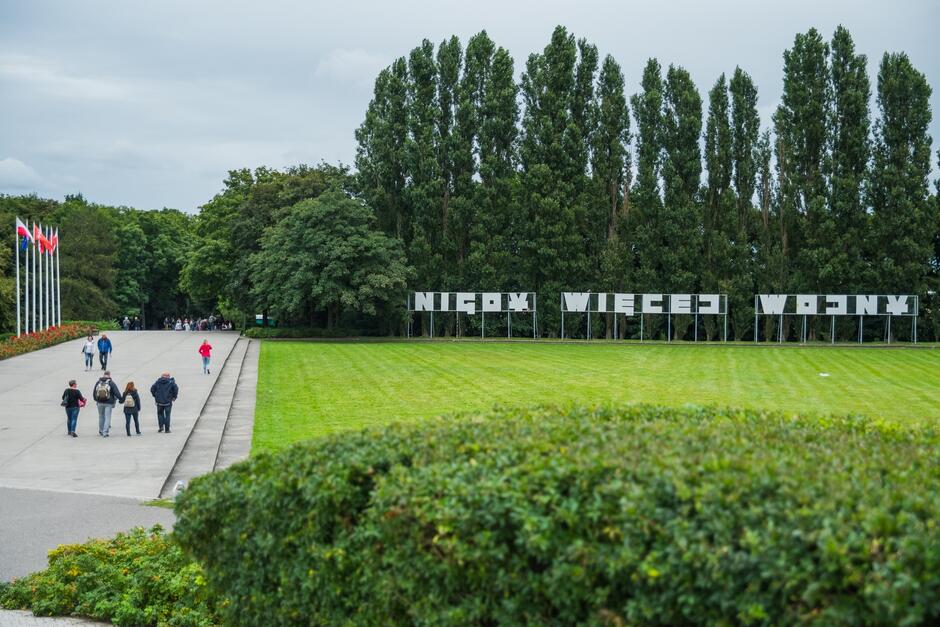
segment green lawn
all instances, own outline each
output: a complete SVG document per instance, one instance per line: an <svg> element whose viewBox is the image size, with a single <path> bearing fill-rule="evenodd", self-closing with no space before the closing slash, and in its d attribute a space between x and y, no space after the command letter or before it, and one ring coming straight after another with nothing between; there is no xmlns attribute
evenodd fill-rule
<svg viewBox="0 0 940 627"><path fill-rule="evenodd" d="M437 342L296 342L266 341L262 344L253 445L255 451L277 449L299 440L350 429L465 410L487 409L497 404L646 402L673 405L696 403L832 413L856 413L904 421L931 421L940 418L940 349L828 348L755 346Z"/></svg>

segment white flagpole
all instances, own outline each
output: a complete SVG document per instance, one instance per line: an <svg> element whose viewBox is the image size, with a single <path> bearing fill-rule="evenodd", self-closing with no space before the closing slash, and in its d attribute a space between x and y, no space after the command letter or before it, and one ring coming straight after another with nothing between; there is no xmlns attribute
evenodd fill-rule
<svg viewBox="0 0 940 627"><path fill-rule="evenodd" d="M40 253L39 263L40 283L40 330L45 330L47 326L46 309L46 294L44 260L45 253L44 251ZM43 232L43 227L40 222L39 232L41 237Z"/></svg>
<svg viewBox="0 0 940 627"><path fill-rule="evenodd" d="M53 311L54 311L54 293L52 289L52 251L47 249L46 257L47 279L48 296L47 301L47 319L49 327L55 326ZM46 229L46 235L48 241L51 234L51 228L47 226Z"/></svg>
<svg viewBox="0 0 940 627"><path fill-rule="evenodd" d="M17 337L22 336L21 317L21 302L20 279L20 272L19 253L20 239L19 234L17 231L14 241L14 246L16 273L16 329ZM18 232L18 226L14 227Z"/></svg>
<svg viewBox="0 0 940 627"><path fill-rule="evenodd" d="M38 265L37 257L38 249L38 241L35 237L35 223L34 221L32 234L34 235L31 246L32 250L33 289L32 292L33 328L33 332L38 331L39 327L38 290L39 286Z"/></svg>
<svg viewBox="0 0 940 627"><path fill-rule="evenodd" d="M31 326L31 322L30 317L31 313L30 306L30 253L29 255L30 246L28 241L25 256L25 288L24 292L25 313L25 330L26 334L29 334Z"/></svg>
<svg viewBox="0 0 940 627"><path fill-rule="evenodd" d="M60 266L61 264L59 252L60 241L58 241L58 230L57 227L55 235L57 242L55 250L56 284L57 299L56 297L57 309L57 316L58 324L60 327L62 323L61 314L61 287Z"/></svg>

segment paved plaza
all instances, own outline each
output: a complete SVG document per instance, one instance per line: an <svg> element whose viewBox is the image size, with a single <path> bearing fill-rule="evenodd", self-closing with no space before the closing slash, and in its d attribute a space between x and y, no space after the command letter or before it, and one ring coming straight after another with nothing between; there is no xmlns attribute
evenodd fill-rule
<svg viewBox="0 0 940 627"><path fill-rule="evenodd" d="M127 437L120 403L114 408L110 438L98 437L98 412L92 399L93 385L102 372L97 362L94 370L85 372L81 350L84 340L76 340L0 362L0 582L44 568L47 552L60 544L82 542L90 538L107 538L138 525L147 527L159 523L170 529L175 520L172 510L141 504L159 496L174 469L185 480L246 456L250 447L251 416L253 409L257 370L257 347L247 350L248 340L240 340L235 332L108 332L115 349L108 366L121 391L130 379L139 387L142 404L140 436ZM170 434L158 433L155 405L148 389L164 370L171 372L180 388L178 401L174 404ZM80 413L76 439L67 435L64 409L60 406L61 394L72 377L89 403ZM218 432L214 451L204 451L205 461L197 463L203 449L194 449L191 434L213 429ZM204 374L197 348L205 337L213 347L211 375ZM0 613L0 626L11 620L31 620L18 614ZM231 451L225 464L216 465L221 450ZM241 415L232 426L224 419L228 413ZM234 436L221 442L221 434L231 426ZM182 470L177 461L189 460ZM212 408L212 421L205 414Z"/></svg>

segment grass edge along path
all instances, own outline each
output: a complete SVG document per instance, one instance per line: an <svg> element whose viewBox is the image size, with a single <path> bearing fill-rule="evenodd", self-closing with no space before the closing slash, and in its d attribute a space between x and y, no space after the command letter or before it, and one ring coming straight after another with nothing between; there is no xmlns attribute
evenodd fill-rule
<svg viewBox="0 0 940 627"><path fill-rule="evenodd" d="M253 451L276 450L297 441L346 430L401 421L409 422L437 415L502 407L562 404L652 403L673 406L689 404L832 414L859 414L913 423L932 423L940 418L940 351L845 347L812 349L766 346L628 345L612 343L418 342L345 342L263 341L261 346Z"/></svg>

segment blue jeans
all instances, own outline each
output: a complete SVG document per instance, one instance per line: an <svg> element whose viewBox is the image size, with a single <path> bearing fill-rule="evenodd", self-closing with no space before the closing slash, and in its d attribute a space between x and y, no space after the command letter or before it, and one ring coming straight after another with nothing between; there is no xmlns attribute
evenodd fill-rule
<svg viewBox="0 0 940 627"><path fill-rule="evenodd" d="M77 425L77 420L79 413L80 407L68 407L65 408L67 419L67 429L69 434L74 433Z"/></svg>
<svg viewBox="0 0 940 627"><path fill-rule="evenodd" d="M210 361L210 357L202 357L202 361L203 367L204 372L208 370Z"/></svg>
<svg viewBox="0 0 940 627"><path fill-rule="evenodd" d="M85 355L85 367L90 369L93 365L93 359L94 357L93 353L87 353L87 352L83 355Z"/></svg>
<svg viewBox="0 0 940 627"><path fill-rule="evenodd" d="M98 403L97 405L99 417L99 434L104 435L108 435L111 427L111 417L113 409L112 405L105 403Z"/></svg>
<svg viewBox="0 0 940 627"><path fill-rule="evenodd" d="M157 412L158 424L160 428L165 431L169 431L170 427L170 420L172 405L157 405Z"/></svg>

